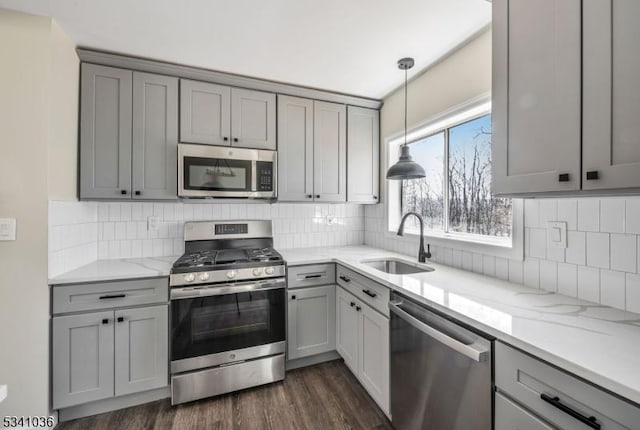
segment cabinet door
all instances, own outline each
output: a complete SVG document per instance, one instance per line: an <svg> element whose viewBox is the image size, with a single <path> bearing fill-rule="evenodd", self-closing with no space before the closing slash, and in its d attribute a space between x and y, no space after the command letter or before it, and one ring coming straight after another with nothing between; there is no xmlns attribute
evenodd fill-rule
<svg viewBox="0 0 640 430"><path fill-rule="evenodd" d="M276 150L276 98L275 94L236 88L233 88L231 92L231 114L232 146L250 148Z"/></svg>
<svg viewBox="0 0 640 430"><path fill-rule="evenodd" d="M553 428L531 413L525 410L499 393L495 393L495 430L552 430Z"/></svg>
<svg viewBox="0 0 640 430"><path fill-rule="evenodd" d="M583 74L584 78L583 128L583 190L640 188L640 100L637 89L640 84L640 51L637 46L640 39L640 28L637 23L640 12L640 2L633 0L584 0Z"/></svg>
<svg viewBox="0 0 640 430"><path fill-rule="evenodd" d="M377 203L379 194L379 156L380 150L379 127L379 111L360 107L348 106L347 111L347 201L361 203Z"/></svg>
<svg viewBox="0 0 640 430"><path fill-rule="evenodd" d="M385 317L367 305L362 305L360 312L358 357L359 361L359 379L365 388L383 410L388 414L389 410L389 319Z"/></svg>
<svg viewBox="0 0 640 430"><path fill-rule="evenodd" d="M336 322L336 285L323 286L288 291L288 359L295 359L330 351L335 350Z"/></svg>
<svg viewBox="0 0 640 430"><path fill-rule="evenodd" d="M151 307L135 308L124 310L115 311L115 395L122 395L167 386L168 379L168 305Z"/></svg>
<svg viewBox="0 0 640 430"><path fill-rule="evenodd" d="M519 1L495 0L493 6L492 158L492 190L494 195L509 195L545 192L580 190L581 120L581 0L564 0L560 1L536 0Z"/></svg>
<svg viewBox="0 0 640 430"><path fill-rule="evenodd" d="M186 80L182 79L180 83L180 141L183 142L230 146L230 87L203 82Z"/></svg>
<svg viewBox="0 0 640 430"><path fill-rule="evenodd" d="M336 350L342 357L347 365L354 374L358 375L358 313L355 308L356 304L356 299L339 286L336 290Z"/></svg>
<svg viewBox="0 0 640 430"><path fill-rule="evenodd" d="M89 402L114 396L114 312L100 312L87 314L57 317L52 318L52 384L53 408L58 409Z"/></svg>
<svg viewBox="0 0 640 430"><path fill-rule="evenodd" d="M313 101L308 99L278 95L278 201L313 201L313 196Z"/></svg>
<svg viewBox="0 0 640 430"><path fill-rule="evenodd" d="M133 199L177 199L177 153L178 131L178 79L173 77L134 72L133 77L133 114L132 175Z"/></svg>
<svg viewBox="0 0 640 430"><path fill-rule="evenodd" d="M131 172L132 98L132 71L83 63L81 67L80 139L80 198L118 199L131 197Z"/></svg>
<svg viewBox="0 0 640 430"><path fill-rule="evenodd" d="M314 152L314 200L324 202L346 202L346 105L314 101Z"/></svg>

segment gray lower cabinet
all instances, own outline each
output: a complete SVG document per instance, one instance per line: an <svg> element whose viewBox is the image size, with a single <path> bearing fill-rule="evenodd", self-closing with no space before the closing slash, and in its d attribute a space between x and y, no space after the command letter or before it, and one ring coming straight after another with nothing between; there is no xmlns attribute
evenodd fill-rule
<svg viewBox="0 0 640 430"><path fill-rule="evenodd" d="M150 307L115 310L115 396L138 392L166 386L168 382L168 312L167 305Z"/></svg>
<svg viewBox="0 0 640 430"><path fill-rule="evenodd" d="M510 400L500 393L496 393L495 398L495 421L494 430L553 430L553 428L537 417Z"/></svg>
<svg viewBox="0 0 640 430"><path fill-rule="evenodd" d="M53 318L52 327L52 384L53 408L57 409L107 398L114 396L114 315L112 311L57 317Z"/></svg>
<svg viewBox="0 0 640 430"><path fill-rule="evenodd" d="M132 111L132 95L133 71L84 63L81 67L80 135L80 198L118 199L130 197L131 187Z"/></svg>
<svg viewBox="0 0 640 430"><path fill-rule="evenodd" d="M336 350L342 357L345 363L355 375L358 371L358 337L358 319L358 315L354 310L356 303L353 297L343 289L339 287L336 292Z"/></svg>
<svg viewBox="0 0 640 430"><path fill-rule="evenodd" d="M379 110L351 106L347 106L347 201L357 203L379 203L379 155L380 151L379 124Z"/></svg>
<svg viewBox="0 0 640 430"><path fill-rule="evenodd" d="M288 359L296 359L331 351L335 350L336 346L335 340L336 332L336 312L335 305L336 285L326 285L317 287L301 288L288 291Z"/></svg>
<svg viewBox="0 0 640 430"><path fill-rule="evenodd" d="M177 159L178 79L170 77L84 63L81 69L80 139L80 199L177 199Z"/></svg>

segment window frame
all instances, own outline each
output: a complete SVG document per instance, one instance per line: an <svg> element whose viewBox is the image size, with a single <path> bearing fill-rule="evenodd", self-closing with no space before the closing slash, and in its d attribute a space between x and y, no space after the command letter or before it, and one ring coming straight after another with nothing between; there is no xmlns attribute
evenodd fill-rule
<svg viewBox="0 0 640 430"><path fill-rule="evenodd" d="M512 199L512 233L510 241L503 238L469 233L463 233L447 231L449 225L448 212L448 179L444 185L443 230L425 230L425 238L433 245L457 249L494 256L520 260L524 259L524 228L523 201L519 199ZM448 172L449 164L449 129L481 117L491 113L491 102L490 95L486 94L456 106L410 128L407 132L407 142L415 142L445 131L444 136L445 143L443 168L446 177ZM407 229L403 237L398 237L396 233L401 217L402 181L385 181L386 210L385 215L386 235L388 239L403 240L414 240L419 236L419 232ZM399 156L400 145L404 142L404 132L400 132L385 138L386 158L384 166L389 167Z"/></svg>

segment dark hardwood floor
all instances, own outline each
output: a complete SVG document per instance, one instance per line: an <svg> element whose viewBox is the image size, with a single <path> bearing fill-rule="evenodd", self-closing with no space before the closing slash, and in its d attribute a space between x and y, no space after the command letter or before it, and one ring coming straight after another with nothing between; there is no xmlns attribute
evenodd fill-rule
<svg viewBox="0 0 640 430"><path fill-rule="evenodd" d="M213 398L171 407L168 399L60 424L56 429L63 430L91 429L95 430L116 429L120 430L161 429L179 430L184 429L227 429L231 430L260 429L318 429L392 429L391 424L340 359L326 363L287 372L285 381Z"/></svg>

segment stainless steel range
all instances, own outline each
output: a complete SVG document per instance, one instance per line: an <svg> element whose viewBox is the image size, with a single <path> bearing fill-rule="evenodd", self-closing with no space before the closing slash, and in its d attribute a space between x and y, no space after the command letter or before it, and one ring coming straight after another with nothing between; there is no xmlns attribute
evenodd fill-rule
<svg viewBox="0 0 640 430"><path fill-rule="evenodd" d="M271 221L252 221L185 222L185 254L174 263L170 278L171 294L171 387L173 405L277 381L284 379L285 345L285 264L280 254L273 249Z"/></svg>

